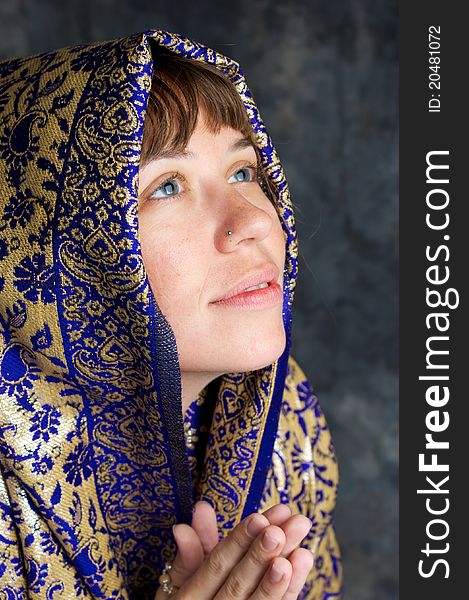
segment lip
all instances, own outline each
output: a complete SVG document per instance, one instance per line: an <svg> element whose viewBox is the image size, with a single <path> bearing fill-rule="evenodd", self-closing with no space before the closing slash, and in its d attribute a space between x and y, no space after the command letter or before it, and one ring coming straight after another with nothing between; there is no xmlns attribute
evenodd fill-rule
<svg viewBox="0 0 469 600"><path fill-rule="evenodd" d="M279 269L274 263L267 263L261 267L250 272L240 280L225 294L211 301L210 304L214 304L237 298L255 297L265 296L268 291L271 296L276 284L279 289L281 287L278 285ZM249 292L243 292L247 288L261 284L262 283L267 283L269 287Z"/></svg>
<svg viewBox="0 0 469 600"><path fill-rule="evenodd" d="M241 309L241 308L253 310L254 309L263 309L283 303L283 292L281 287L278 282L269 283L268 287L247 292L245 292L211 303L211 306L216 307L231 307Z"/></svg>

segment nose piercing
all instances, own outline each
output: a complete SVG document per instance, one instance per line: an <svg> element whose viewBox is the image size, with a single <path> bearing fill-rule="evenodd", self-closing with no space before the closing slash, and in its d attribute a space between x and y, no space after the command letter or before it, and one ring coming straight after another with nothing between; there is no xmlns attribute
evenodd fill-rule
<svg viewBox="0 0 469 600"><path fill-rule="evenodd" d="M229 230L227 231L227 235L230 235L228 236L232 235L232 231L230 230Z"/></svg>

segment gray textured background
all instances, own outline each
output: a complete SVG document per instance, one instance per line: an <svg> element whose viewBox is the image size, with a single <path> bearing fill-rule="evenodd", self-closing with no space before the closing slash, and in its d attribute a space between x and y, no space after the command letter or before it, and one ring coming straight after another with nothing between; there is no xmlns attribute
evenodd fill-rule
<svg viewBox="0 0 469 600"><path fill-rule="evenodd" d="M223 3L219 0L138 0L123 2L112 0L0 0L0 57L31 54L63 46L123 36L152 28L163 28L184 34L239 60L284 165L295 205L300 246L299 283L294 310L293 353L312 382L330 426L339 460L341 479L335 525L344 559L346 600L393 600L398 598L398 430L397 264L398 260L397 39L397 0L322 0L284 1L248 0Z"/></svg>

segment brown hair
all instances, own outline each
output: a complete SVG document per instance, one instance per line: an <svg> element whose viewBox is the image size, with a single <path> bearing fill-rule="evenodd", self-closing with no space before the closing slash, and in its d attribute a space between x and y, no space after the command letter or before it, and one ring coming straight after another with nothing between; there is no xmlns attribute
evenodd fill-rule
<svg viewBox="0 0 469 600"><path fill-rule="evenodd" d="M204 111L208 129L216 135L222 126L227 126L239 131L246 137L251 139L260 166L260 158L253 131L245 108L240 96L232 83L217 67L203 62L190 59L159 46L153 49L154 74L145 117L140 162L140 169L157 157L164 151L170 150L179 151L185 149L195 128L200 108ZM271 201L275 196L273 185L260 169L259 176L262 188Z"/></svg>

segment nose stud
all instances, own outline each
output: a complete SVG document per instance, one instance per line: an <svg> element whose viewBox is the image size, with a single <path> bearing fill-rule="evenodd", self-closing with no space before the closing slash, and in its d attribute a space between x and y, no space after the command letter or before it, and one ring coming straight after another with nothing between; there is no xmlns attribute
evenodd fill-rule
<svg viewBox="0 0 469 600"><path fill-rule="evenodd" d="M231 236L232 235L232 231L230 230L228 230L227 233L228 236Z"/></svg>

